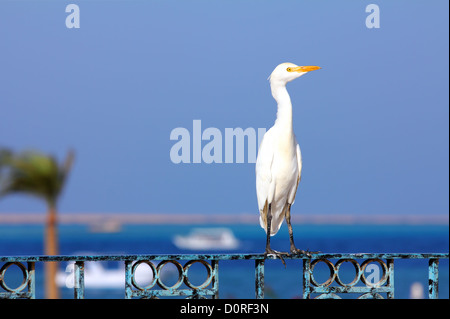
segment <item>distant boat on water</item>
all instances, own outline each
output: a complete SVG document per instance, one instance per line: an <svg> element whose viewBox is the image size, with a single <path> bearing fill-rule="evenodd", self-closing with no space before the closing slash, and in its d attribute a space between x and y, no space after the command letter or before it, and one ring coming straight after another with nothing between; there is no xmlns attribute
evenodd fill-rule
<svg viewBox="0 0 450 319"><path fill-rule="evenodd" d="M86 288L104 288L102 289L124 287L125 283L125 272L123 268L109 269L105 267L99 262L85 262L85 271L84 282ZM72 262L67 264L65 271L60 271L57 273L56 280L58 286L62 287L73 288L74 286L74 263Z"/></svg>
<svg viewBox="0 0 450 319"><path fill-rule="evenodd" d="M125 285L125 269L123 265L116 268L108 268L104 262L88 262L85 262L84 280L85 288L90 289L110 289L123 288ZM74 262L69 262L66 266L65 270L59 270L56 276L56 282L59 287L74 288ZM144 282L148 283L152 281L154 277L152 270L146 265L139 265L136 269L134 274L138 282ZM165 277L169 272L169 275L171 270L162 272L162 276Z"/></svg>
<svg viewBox="0 0 450 319"><path fill-rule="evenodd" d="M185 236L181 235L177 235L173 238L173 242L176 247L180 249L193 250L230 250L238 248L240 243L231 230L227 228L194 228L189 234Z"/></svg>
<svg viewBox="0 0 450 319"><path fill-rule="evenodd" d="M109 220L107 221L94 223L90 224L89 231L95 233L116 233L121 231L122 230L122 226L120 222L115 220Z"/></svg>

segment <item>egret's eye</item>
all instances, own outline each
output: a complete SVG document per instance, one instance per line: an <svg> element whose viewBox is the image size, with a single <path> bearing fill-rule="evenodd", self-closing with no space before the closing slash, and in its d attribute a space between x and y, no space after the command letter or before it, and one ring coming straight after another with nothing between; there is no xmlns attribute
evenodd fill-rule
<svg viewBox="0 0 450 319"><path fill-rule="evenodd" d="M289 66L287 69L288 72L292 72L292 70Z"/></svg>

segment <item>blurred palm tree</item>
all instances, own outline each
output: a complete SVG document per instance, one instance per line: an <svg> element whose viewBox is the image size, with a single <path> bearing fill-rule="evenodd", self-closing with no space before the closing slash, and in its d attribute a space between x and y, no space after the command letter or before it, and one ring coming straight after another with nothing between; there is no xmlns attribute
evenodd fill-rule
<svg viewBox="0 0 450 319"><path fill-rule="evenodd" d="M46 221L44 246L44 253L47 255L57 255L59 251L58 245L57 224L57 202L71 168L74 157L73 151L69 151L64 162L60 165L55 158L35 151L28 151L18 154L14 154L7 150L0 150L0 198L8 194L21 193L32 195L45 200L48 210ZM56 283L56 275L59 265L55 262L48 262L45 267L46 283L46 298L53 299L59 298L59 292Z"/></svg>
<svg viewBox="0 0 450 319"><path fill-rule="evenodd" d="M2 173L3 171L6 167L6 163L9 159L11 156L11 151L7 149L0 149L0 184L2 181Z"/></svg>

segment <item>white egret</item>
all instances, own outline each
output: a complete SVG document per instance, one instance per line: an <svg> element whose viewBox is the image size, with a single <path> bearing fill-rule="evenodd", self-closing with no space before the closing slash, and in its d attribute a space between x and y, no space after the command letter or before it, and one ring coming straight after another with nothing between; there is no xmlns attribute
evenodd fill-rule
<svg viewBox="0 0 450 319"><path fill-rule="evenodd" d="M286 88L287 83L311 71L321 69L317 66L300 66L290 63L282 63L275 68L269 78L272 95L278 104L277 118L274 124L265 134L259 148L256 164L256 184L258 204L260 213L260 224L267 234L265 254L276 254L284 262L281 253L270 248L270 237L277 233L284 219L288 226L290 241L290 252L293 254L310 253L295 247L291 222L290 210L295 198L297 189L301 178L302 162L300 148L295 136L293 129L292 107L291 100Z"/></svg>

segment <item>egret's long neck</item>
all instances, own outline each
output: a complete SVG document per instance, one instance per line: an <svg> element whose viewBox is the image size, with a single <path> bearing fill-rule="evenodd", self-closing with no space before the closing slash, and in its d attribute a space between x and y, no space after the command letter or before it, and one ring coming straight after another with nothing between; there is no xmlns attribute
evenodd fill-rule
<svg viewBox="0 0 450 319"><path fill-rule="evenodd" d="M271 82L271 87L272 95L278 104L277 117L275 124L280 126L288 131L292 132L293 128L292 127L292 105L290 97L287 91L285 83L275 82Z"/></svg>

